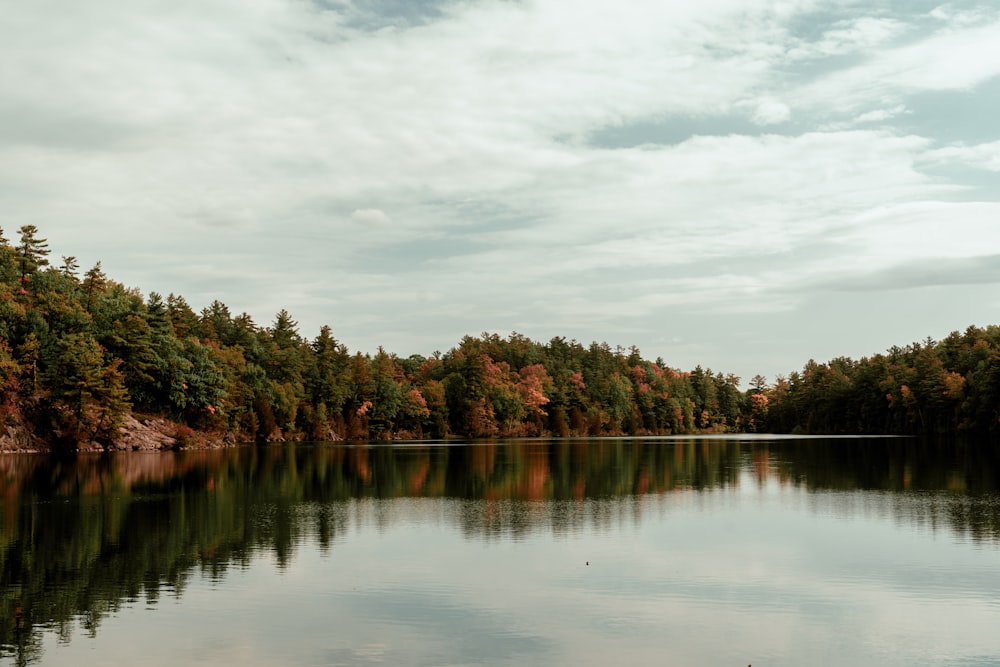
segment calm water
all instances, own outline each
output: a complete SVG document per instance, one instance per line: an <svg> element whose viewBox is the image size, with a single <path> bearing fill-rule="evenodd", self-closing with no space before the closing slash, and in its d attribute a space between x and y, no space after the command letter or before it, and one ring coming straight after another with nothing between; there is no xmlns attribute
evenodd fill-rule
<svg viewBox="0 0 1000 667"><path fill-rule="evenodd" d="M1000 450L985 443L936 444L904 439L688 438L527 441L495 444L320 446L175 453L137 453L56 461L40 456L0 456L0 663L59 665L694 665L1000 665Z"/></svg>

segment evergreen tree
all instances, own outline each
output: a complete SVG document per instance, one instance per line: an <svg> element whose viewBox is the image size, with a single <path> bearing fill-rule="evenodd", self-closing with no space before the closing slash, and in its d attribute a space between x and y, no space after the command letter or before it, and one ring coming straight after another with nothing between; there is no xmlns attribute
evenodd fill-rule
<svg viewBox="0 0 1000 667"><path fill-rule="evenodd" d="M347 349L334 338L329 326L324 325L311 345L312 354L307 381L309 398L315 406L324 405L326 410L339 415L348 395L348 389L346 376L349 359Z"/></svg>
<svg viewBox="0 0 1000 667"><path fill-rule="evenodd" d="M79 268L78 262L75 256L62 256L63 262L60 270L64 276L75 281L77 277L77 271Z"/></svg>
<svg viewBox="0 0 1000 667"><path fill-rule="evenodd" d="M172 294L169 294L166 302L167 314L168 319L173 329L174 335L177 339L182 341L196 334L199 322L197 317L183 296Z"/></svg>
<svg viewBox="0 0 1000 667"><path fill-rule="evenodd" d="M26 278L40 267L47 266L48 262L47 258L49 251L46 239L38 238L38 230L36 225L22 225L18 230L20 235L20 250L21 256L20 260L21 282L25 282Z"/></svg>
<svg viewBox="0 0 1000 667"><path fill-rule="evenodd" d="M93 314L94 303L104 289L107 281L107 278L101 267L101 263L99 260L91 269L86 272L83 284L84 294L84 309L89 313Z"/></svg>
<svg viewBox="0 0 1000 667"><path fill-rule="evenodd" d="M42 378L47 388L54 419L61 427L61 438L71 441L87 441L108 433L101 433L102 426L114 427L117 419L127 405L127 397L122 392L122 384L116 366L109 374L104 367L102 350L95 339L87 333L67 333L60 336L46 352L42 360L44 367ZM110 396L114 404L102 405L100 400Z"/></svg>

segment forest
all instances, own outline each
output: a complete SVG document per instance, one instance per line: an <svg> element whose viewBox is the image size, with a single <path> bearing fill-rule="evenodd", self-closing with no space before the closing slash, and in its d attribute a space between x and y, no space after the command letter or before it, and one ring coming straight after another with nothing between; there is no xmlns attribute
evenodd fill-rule
<svg viewBox="0 0 1000 667"><path fill-rule="evenodd" d="M169 424L171 442L180 448L204 441L221 442L357 439L421 439L547 436L551 437L756 432L828 434L995 434L1000 432L1000 326L969 327L938 342L928 339L857 360L838 358L821 364L810 359L802 369L769 381L757 374L743 390L740 377L699 367L686 372L643 357L638 349L554 338L542 344L519 334L466 336L447 352L402 358L379 347L375 355L349 351L326 325L312 338L303 335L291 314L282 309L268 325L258 325L248 313L234 315L218 300L196 312L181 295L144 294L107 276L99 263L83 273L73 255L53 264L48 244L34 225L23 225L12 241L0 229L0 416L4 421L2 448L120 448L127 420L157 418Z"/></svg>

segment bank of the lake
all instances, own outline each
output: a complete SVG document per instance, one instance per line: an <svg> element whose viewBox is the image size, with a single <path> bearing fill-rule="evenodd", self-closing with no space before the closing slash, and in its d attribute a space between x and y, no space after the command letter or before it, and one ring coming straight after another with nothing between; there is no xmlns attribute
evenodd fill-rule
<svg viewBox="0 0 1000 667"><path fill-rule="evenodd" d="M45 433L29 427L22 419L10 418L6 430L0 434L0 453L58 453L144 451L161 451L185 449L214 449L223 447L248 446L254 444L246 436L232 431L224 432L217 431L211 432L198 431L187 426L161 417L128 414L123 419L120 427L112 439L66 441L51 433Z"/></svg>

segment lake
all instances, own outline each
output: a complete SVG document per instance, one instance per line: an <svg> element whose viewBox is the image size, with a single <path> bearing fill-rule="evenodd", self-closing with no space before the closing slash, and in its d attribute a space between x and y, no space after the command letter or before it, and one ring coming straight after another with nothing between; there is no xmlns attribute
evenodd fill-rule
<svg viewBox="0 0 1000 667"><path fill-rule="evenodd" d="M477 443L331 444L55 458L38 455L0 456L0 663L58 665L708 665L714 666L835 665L1000 665L1000 449L986 442L931 442L903 438L726 437L541 440Z"/></svg>

